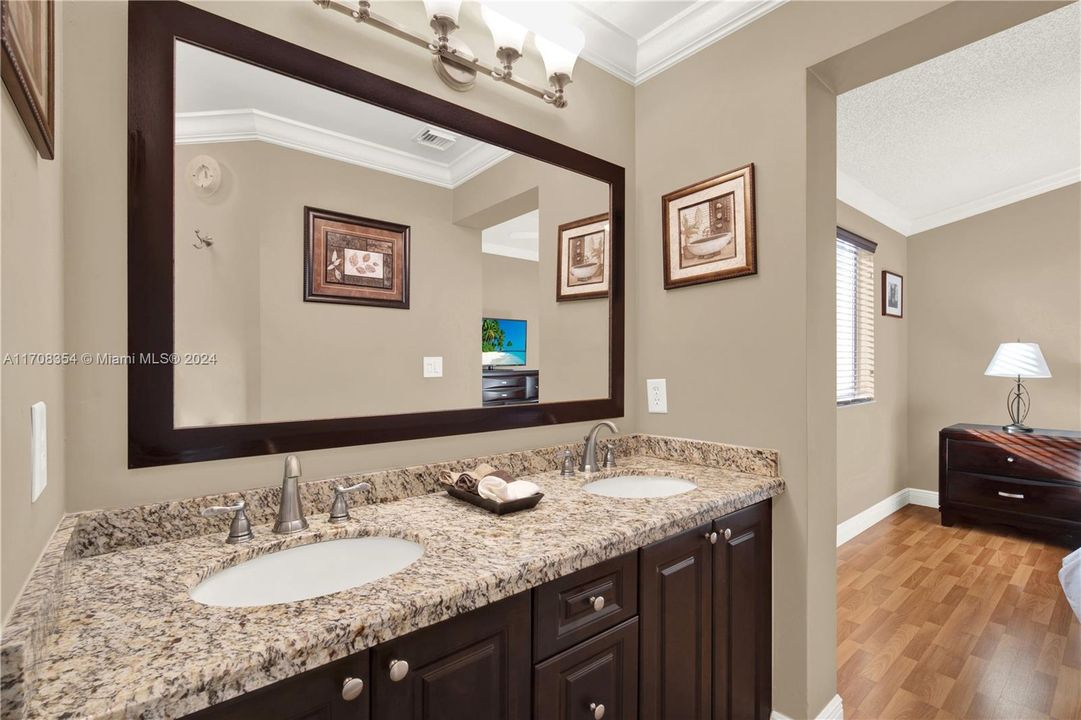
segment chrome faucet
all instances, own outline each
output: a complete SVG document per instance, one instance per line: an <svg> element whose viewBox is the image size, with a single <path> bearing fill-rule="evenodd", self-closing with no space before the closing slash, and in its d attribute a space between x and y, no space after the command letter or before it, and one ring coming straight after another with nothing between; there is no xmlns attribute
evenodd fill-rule
<svg viewBox="0 0 1081 720"><path fill-rule="evenodd" d="M618 429L615 424L609 421L602 421L593 427L584 439L585 443L583 452L579 466L579 470L583 472L593 472L599 469L599 465L596 456L596 444L598 432L604 427L608 427L613 433L617 433Z"/></svg>
<svg viewBox="0 0 1081 720"><path fill-rule="evenodd" d="M285 463L282 490L277 521L272 532L279 534L289 534L301 531L308 527L308 522L304 516L298 488L298 481L301 475L301 469L299 460L295 455L286 456Z"/></svg>

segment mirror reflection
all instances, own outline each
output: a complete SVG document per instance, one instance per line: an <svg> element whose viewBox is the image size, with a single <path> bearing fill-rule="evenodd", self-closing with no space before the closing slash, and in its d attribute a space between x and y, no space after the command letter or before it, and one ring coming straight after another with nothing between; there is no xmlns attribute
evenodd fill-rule
<svg viewBox="0 0 1081 720"><path fill-rule="evenodd" d="M611 257L608 184L180 41L176 45L175 190L175 353L203 360L175 367L175 426L184 427L321 419L603 398L608 395L608 330Z"/></svg>

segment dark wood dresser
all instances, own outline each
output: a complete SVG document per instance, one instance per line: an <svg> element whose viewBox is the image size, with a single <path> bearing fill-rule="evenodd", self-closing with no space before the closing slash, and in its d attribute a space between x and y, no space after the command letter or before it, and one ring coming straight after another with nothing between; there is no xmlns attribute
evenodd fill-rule
<svg viewBox="0 0 1081 720"><path fill-rule="evenodd" d="M1039 430L1023 434L1006 433L1000 426L967 424L958 424L940 430L939 502L942 524L950 527L959 518L970 521L1002 524L1047 533L1072 546L1081 545L1081 431Z"/></svg>

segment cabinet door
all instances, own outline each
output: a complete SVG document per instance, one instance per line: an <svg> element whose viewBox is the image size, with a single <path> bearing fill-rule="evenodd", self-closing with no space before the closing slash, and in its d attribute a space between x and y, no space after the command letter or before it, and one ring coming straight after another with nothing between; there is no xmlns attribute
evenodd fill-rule
<svg viewBox="0 0 1081 720"><path fill-rule="evenodd" d="M530 707L531 652L530 627L530 596L527 592L390 641L375 648L373 655L373 717L383 720L528 720ZM391 672L392 665L397 662L396 673Z"/></svg>
<svg viewBox="0 0 1081 720"><path fill-rule="evenodd" d="M535 719L540 720L585 720L599 716L607 720L637 720L638 620L633 618L538 665L534 673Z"/></svg>
<svg viewBox="0 0 1081 720"><path fill-rule="evenodd" d="M306 672L187 716L186 720L250 720L257 717L263 720L367 720L369 716L369 652L365 651ZM352 700L346 700L342 693L350 697L359 687L360 691ZM362 685L352 682L346 691L346 682L352 679L362 681Z"/></svg>
<svg viewBox="0 0 1081 720"><path fill-rule="evenodd" d="M718 541L714 548L713 576L714 582L714 631L713 720L769 720L771 704L771 508L768 500L716 520L713 528L718 534Z"/></svg>
<svg viewBox="0 0 1081 720"><path fill-rule="evenodd" d="M710 714L712 585L711 580L711 546L708 537L712 526L707 524L643 548L640 554L640 586L639 609L640 631L640 710L642 720L708 720Z"/></svg>

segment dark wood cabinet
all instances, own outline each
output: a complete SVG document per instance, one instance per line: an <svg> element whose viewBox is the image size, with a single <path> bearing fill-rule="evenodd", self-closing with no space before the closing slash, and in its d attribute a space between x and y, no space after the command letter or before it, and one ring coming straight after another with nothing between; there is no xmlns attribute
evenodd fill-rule
<svg viewBox="0 0 1081 720"><path fill-rule="evenodd" d="M1073 546L1081 544L1081 432L1054 430L1036 430L1030 433L1010 433L997 426L961 424L942 429L940 436L939 501L942 523L948 526L960 518L975 522L1000 524L1042 532Z"/></svg>
<svg viewBox="0 0 1081 720"><path fill-rule="evenodd" d="M638 618L631 619L538 665L534 673L535 720L584 720L600 715L606 720L638 720Z"/></svg>
<svg viewBox="0 0 1081 720"><path fill-rule="evenodd" d="M251 720L256 717L262 720L368 720L371 691L369 679L369 651L364 651L210 707L189 716L185 720ZM360 688L359 694L351 700L346 700L344 695L350 695ZM359 679L364 685L351 683L346 693L346 682Z"/></svg>
<svg viewBox="0 0 1081 720"><path fill-rule="evenodd" d="M713 549L713 720L768 720L771 712L771 684L772 600L771 567L772 547L770 502L766 501L738 511L714 522L713 529L719 536Z"/></svg>
<svg viewBox="0 0 1081 720"><path fill-rule="evenodd" d="M372 716L381 720L527 720L530 714L531 647L530 638L530 593L523 593L377 646L372 655ZM392 670L392 663L408 663L408 669L400 679Z"/></svg>
<svg viewBox="0 0 1081 720"><path fill-rule="evenodd" d="M641 549L639 571L640 584L639 605L640 633L640 711L642 720L709 720L711 710L712 604L711 544L709 540L712 524L706 524Z"/></svg>

